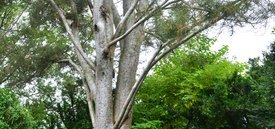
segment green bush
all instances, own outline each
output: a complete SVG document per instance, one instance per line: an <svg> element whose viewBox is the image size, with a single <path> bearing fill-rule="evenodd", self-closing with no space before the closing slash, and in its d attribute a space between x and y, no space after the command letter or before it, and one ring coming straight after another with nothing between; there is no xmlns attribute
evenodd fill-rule
<svg viewBox="0 0 275 129"><path fill-rule="evenodd" d="M30 115L29 111L22 106L19 101L19 100L14 93L8 90L9 89L0 88L0 129L31 129L35 128L36 123L32 116Z"/></svg>

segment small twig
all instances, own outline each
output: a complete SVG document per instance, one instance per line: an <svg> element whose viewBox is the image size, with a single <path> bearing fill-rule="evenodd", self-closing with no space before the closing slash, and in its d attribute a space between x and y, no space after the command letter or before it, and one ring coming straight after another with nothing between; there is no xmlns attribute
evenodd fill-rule
<svg viewBox="0 0 275 129"><path fill-rule="evenodd" d="M68 62L80 73L78 74L83 74L82 70L81 70L80 66L75 63L69 58L70 59L63 59L57 62Z"/></svg>

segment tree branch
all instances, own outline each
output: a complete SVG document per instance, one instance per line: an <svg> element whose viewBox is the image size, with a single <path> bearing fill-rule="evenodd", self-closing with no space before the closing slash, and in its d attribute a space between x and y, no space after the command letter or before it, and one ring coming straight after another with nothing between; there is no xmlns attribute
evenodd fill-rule
<svg viewBox="0 0 275 129"><path fill-rule="evenodd" d="M117 27L121 20L120 16L116 7L113 1L111 2L112 6L111 4L111 9L113 10L113 14L115 27Z"/></svg>
<svg viewBox="0 0 275 129"><path fill-rule="evenodd" d="M88 106L90 110L89 111L92 123L93 127L95 124L95 116L96 118L95 111L95 106L93 100L94 102L94 97L91 93L90 95L91 91L87 83L84 78L84 75L81 75L82 81L86 92L87 98Z"/></svg>
<svg viewBox="0 0 275 129"><path fill-rule="evenodd" d="M80 66L75 63L69 58L70 59L63 59L58 62L68 62L80 73L78 74L83 74L82 70L81 70Z"/></svg>
<svg viewBox="0 0 275 129"><path fill-rule="evenodd" d="M65 59L58 61L61 62L69 62L79 73L81 77L84 87L87 97L87 100L88 104L90 110L91 108L90 112L89 110L90 114L93 127L95 125L94 120L95 122L95 112L93 100L94 100L92 94L90 94L91 92L91 90L88 85L86 81L85 80L85 76L82 70L81 71L81 67L75 63L69 58L70 59Z"/></svg>
<svg viewBox="0 0 275 129"><path fill-rule="evenodd" d="M118 25L117 26L116 30L114 34L114 37L116 37L120 34L123 29L125 25L124 25L130 16L133 12L136 7L139 0L134 0L134 1L124 16L120 21Z"/></svg>
<svg viewBox="0 0 275 129"><path fill-rule="evenodd" d="M133 103L134 102L134 98L132 98L129 103L131 104L127 107L125 114L122 119L121 122L122 120L121 124L117 125L120 127L117 129L120 129L124 122L127 118L129 116L127 116L131 110L133 106L132 102Z"/></svg>
<svg viewBox="0 0 275 129"><path fill-rule="evenodd" d="M108 49L119 41L124 38L134 30L134 29L147 20L158 10L166 6L166 4L168 1L169 0L165 0L161 5L162 6L159 6L150 11L149 13L135 23L132 27L128 29L125 33L118 37L114 37L114 41L113 39L111 42L109 42L104 51L108 51Z"/></svg>
<svg viewBox="0 0 275 129"><path fill-rule="evenodd" d="M217 18L210 22L205 24L205 25L200 28L196 30L192 33L188 35L184 38L183 37L180 41L173 43L174 44L170 46L169 49L165 50L162 54L158 56L152 64L155 64L160 60L166 55L172 51L177 48L181 45L185 43L190 39L192 38L199 33L205 30L222 19L224 17L220 17L218 18Z"/></svg>
<svg viewBox="0 0 275 129"><path fill-rule="evenodd" d="M85 60L91 68L92 69L95 71L95 67L94 65L86 55L83 50L81 46L76 40L75 35L73 34L69 24L67 21L67 20L63 12L57 5L54 1L55 0L48 0L51 2L52 6L54 6L55 9L58 13L60 17L61 18L66 30L69 35L70 38L76 49Z"/></svg>

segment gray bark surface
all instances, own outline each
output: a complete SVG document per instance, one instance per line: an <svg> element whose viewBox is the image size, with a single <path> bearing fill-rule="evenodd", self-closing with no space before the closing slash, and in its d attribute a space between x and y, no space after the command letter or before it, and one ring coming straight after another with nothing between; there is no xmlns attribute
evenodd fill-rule
<svg viewBox="0 0 275 129"><path fill-rule="evenodd" d="M96 70L96 81L95 108L96 112L95 125L95 129L112 129L113 125L113 105L112 88L113 68L113 60L114 50L110 49L106 52L104 52L104 48L105 48L108 42L110 42L113 34L113 23L112 12L110 4L113 1L109 0L94 0L94 11L93 15L95 35L96 55L96 63L97 61Z"/></svg>

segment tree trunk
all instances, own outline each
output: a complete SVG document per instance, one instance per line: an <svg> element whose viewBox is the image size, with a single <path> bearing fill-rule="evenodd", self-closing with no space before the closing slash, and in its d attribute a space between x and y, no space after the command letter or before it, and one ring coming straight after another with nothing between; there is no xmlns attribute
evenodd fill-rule
<svg viewBox="0 0 275 129"><path fill-rule="evenodd" d="M131 89L135 82L136 74L139 58L140 49L142 41L142 27L139 27L130 34L120 41L121 55L120 53L119 68L118 77L116 85L116 93L113 100L112 93L113 64L114 46L110 47L107 52L105 50L113 35L113 17L112 11L110 6L111 0L94 0L94 15L93 13L94 26L96 41L95 39L96 49L96 79L95 108L96 112L95 125L94 127L97 129L107 129L112 128L115 121L116 121L124 103ZM136 21L136 17L134 12L129 18L125 24L125 30L129 29ZM132 121L132 112L130 112L126 120L121 128L124 129L130 129ZM126 13L132 4L132 0L123 0L123 6L124 14Z"/></svg>
<svg viewBox="0 0 275 129"><path fill-rule="evenodd" d="M112 89L113 67L113 60L114 50L112 49L108 49L108 51L104 51L113 34L113 20L112 16L110 3L113 2L110 0L94 0L94 11L93 15L95 36L96 54L96 79L95 108L96 112L95 125L95 129L112 129L113 125L113 104Z"/></svg>
<svg viewBox="0 0 275 129"><path fill-rule="evenodd" d="M126 99L130 92L132 87L134 84L136 80L136 76L137 68L139 61L139 57L140 49L142 42L143 33L142 32L142 26L140 26L127 36L121 41L120 42L121 53L119 63L119 69L117 83L116 87L115 104L115 121L117 121L118 116ZM126 120L123 124L121 128L122 129L129 129L131 128L132 120L132 111L130 111ZM126 23L125 30L127 30L134 24L137 19L136 20L136 15L134 12L130 17ZM124 15L128 10L133 2L133 0L123 0L123 5Z"/></svg>

